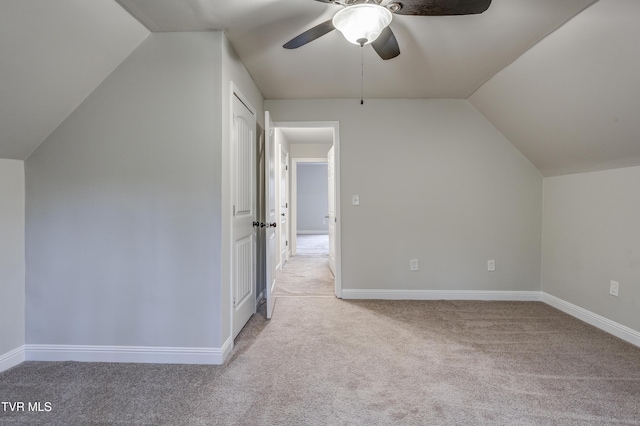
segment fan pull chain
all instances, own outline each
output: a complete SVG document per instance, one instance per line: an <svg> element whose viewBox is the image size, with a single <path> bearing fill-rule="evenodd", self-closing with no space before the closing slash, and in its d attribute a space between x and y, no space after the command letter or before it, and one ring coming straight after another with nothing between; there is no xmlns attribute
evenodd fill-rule
<svg viewBox="0 0 640 426"><path fill-rule="evenodd" d="M363 55L364 57L363 51L364 53L364 47L363 49L364 44L361 44L361 100L360 104L362 105L364 104L363 95L363 90L364 70L364 60Z"/></svg>

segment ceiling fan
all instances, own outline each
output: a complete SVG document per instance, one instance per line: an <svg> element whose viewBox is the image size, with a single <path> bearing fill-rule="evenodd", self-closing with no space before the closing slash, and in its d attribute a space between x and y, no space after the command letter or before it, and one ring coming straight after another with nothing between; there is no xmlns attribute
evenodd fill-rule
<svg viewBox="0 0 640 426"><path fill-rule="evenodd" d="M400 51L396 37L389 26L393 14L400 15L429 16L441 16L478 14L486 11L491 4L491 0L328 0L315 0L320 2L338 5L343 7L334 17L304 32L282 46L287 49L296 49L336 29L342 32L346 39L355 44L362 46L369 43L383 60L391 59L399 55Z"/></svg>

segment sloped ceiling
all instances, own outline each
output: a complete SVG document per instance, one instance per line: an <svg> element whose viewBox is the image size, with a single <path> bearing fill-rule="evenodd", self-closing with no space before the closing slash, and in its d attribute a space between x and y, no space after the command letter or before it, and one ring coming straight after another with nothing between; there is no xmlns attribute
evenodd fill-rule
<svg viewBox="0 0 640 426"><path fill-rule="evenodd" d="M282 45L305 30L332 18L342 6L311 0L117 0L152 31L194 31L222 29L257 83L266 99L360 98L361 48L346 41L338 31L334 31L298 49L292 50L283 49ZM364 47L364 96L370 98L452 98L465 99L490 78L551 32L596 0L493 0L488 10L478 15L440 17L395 15L391 27L400 43L401 55L389 61L382 61L369 45Z"/></svg>
<svg viewBox="0 0 640 426"><path fill-rule="evenodd" d="M1 0L0 8L0 158L23 159L27 157L139 44L150 32L112 0Z"/></svg>
<svg viewBox="0 0 640 426"><path fill-rule="evenodd" d="M640 2L636 0L601 0L546 38L500 72L468 99L486 117L546 176L636 165L640 165Z"/></svg>
<svg viewBox="0 0 640 426"><path fill-rule="evenodd" d="M483 15L455 17L426 17L396 16L392 25L403 54L389 61L381 61L369 47L364 49L364 98L466 98L547 176L640 164L640 62L640 1L631 0L495 0ZM283 50L282 45L297 34L331 17L339 7L314 0L119 0L131 16L114 0L1 0L0 11L0 158L26 158L125 57L149 34L145 26L154 31L223 30L267 99L306 98L358 98L360 94L360 48L348 43L335 31L297 50Z"/></svg>

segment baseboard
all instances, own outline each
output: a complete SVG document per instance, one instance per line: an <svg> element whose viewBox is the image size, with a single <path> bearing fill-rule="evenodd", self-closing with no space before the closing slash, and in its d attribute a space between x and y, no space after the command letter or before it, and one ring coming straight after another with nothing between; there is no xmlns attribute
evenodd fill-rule
<svg viewBox="0 0 640 426"><path fill-rule="evenodd" d="M544 292L540 292L542 302L600 329L624 340L636 346L640 347L640 332L599 315L552 295Z"/></svg>
<svg viewBox="0 0 640 426"><path fill-rule="evenodd" d="M139 347L117 346L51 345L43 345L31 344L25 345L24 359L28 361L66 361L99 362L151 363L164 364L203 364L218 365L223 364L233 347L233 341L230 337L221 348L192 348L170 347Z"/></svg>
<svg viewBox="0 0 640 426"><path fill-rule="evenodd" d="M328 235L328 229L327 231L323 230L300 230L296 231L296 234L305 235Z"/></svg>
<svg viewBox="0 0 640 426"><path fill-rule="evenodd" d="M0 373L20 364L25 361L25 348L26 347L22 346L15 349L4 354L0 355Z"/></svg>
<svg viewBox="0 0 640 426"><path fill-rule="evenodd" d="M451 290L399 290L377 289L346 289L342 288L342 299L370 299L393 300L476 300L497 301L501 300L506 301L540 301L540 291L483 291Z"/></svg>

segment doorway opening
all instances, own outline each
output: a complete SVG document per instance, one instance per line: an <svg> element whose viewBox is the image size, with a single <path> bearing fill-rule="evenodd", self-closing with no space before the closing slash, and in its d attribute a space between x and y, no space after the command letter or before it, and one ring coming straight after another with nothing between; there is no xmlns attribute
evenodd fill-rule
<svg viewBox="0 0 640 426"><path fill-rule="evenodd" d="M292 221L292 230L295 234L296 239L293 252L294 255L311 256L329 256L329 229L328 225L329 213L328 168L327 159L294 159L292 170L295 191L292 195L295 217Z"/></svg>
<svg viewBox="0 0 640 426"><path fill-rule="evenodd" d="M339 135L337 122L275 122L275 144L279 147L278 151L287 153L288 164L282 163L280 173L285 166L289 172L281 175L280 209L278 213L288 228L280 230L281 242L287 234L286 249L280 252L280 268L276 277L277 296L296 295L325 295L341 298L340 263L339 183Z"/></svg>

